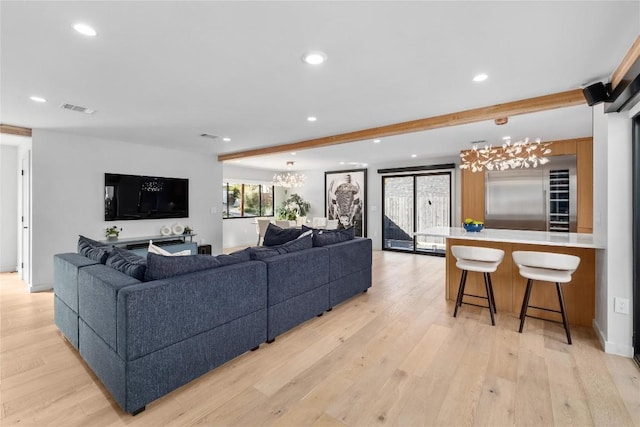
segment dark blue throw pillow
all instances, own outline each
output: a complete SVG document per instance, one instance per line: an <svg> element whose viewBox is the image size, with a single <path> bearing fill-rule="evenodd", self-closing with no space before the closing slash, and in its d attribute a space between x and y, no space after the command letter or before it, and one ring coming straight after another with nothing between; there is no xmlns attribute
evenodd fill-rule
<svg viewBox="0 0 640 427"><path fill-rule="evenodd" d="M261 260L283 254L309 249L313 247L313 239L311 233L303 233L298 238L278 246L262 247L257 247L251 248L251 259L256 260Z"/></svg>
<svg viewBox="0 0 640 427"><path fill-rule="evenodd" d="M116 247L114 247L113 250L107 258L106 265L141 281L144 281L147 263L146 259L130 251Z"/></svg>
<svg viewBox="0 0 640 427"><path fill-rule="evenodd" d="M288 242L293 240L299 237L302 232L302 230L294 228L285 229L277 226L273 224L269 224L265 233L263 244L265 246L274 246L281 245Z"/></svg>
<svg viewBox="0 0 640 427"><path fill-rule="evenodd" d="M313 230L313 247L320 247L355 239L355 228L352 226L345 229L326 230L324 229L313 229L303 226L303 230Z"/></svg>
<svg viewBox="0 0 640 427"><path fill-rule="evenodd" d="M150 253L147 254L147 267L145 275L145 280L147 281L163 279L193 272L235 264L252 260L248 248L228 255L224 254L216 256L204 255L166 256Z"/></svg>
<svg viewBox="0 0 640 427"><path fill-rule="evenodd" d="M105 264L109 255L113 248L113 246L96 241L88 238L84 236L80 235L78 241L78 247L77 245L78 254L82 255L88 258L101 263L101 264Z"/></svg>

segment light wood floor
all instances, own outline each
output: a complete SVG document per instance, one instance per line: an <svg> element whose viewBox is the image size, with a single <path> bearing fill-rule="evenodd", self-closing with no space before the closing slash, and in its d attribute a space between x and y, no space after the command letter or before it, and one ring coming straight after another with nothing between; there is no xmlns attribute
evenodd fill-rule
<svg viewBox="0 0 640 427"><path fill-rule="evenodd" d="M370 290L277 338L274 344L263 344L258 351L247 353L147 406L146 411L134 417L122 412L54 325L52 292L30 294L15 274L0 274L1 317L0 352L1 425L117 426L126 425L152 426L217 425L247 426L272 425L288 426L477 425L494 426L511 425L640 426L640 373L631 360L603 353L591 329L573 328L574 345L568 346L561 326L528 318L524 334L517 333L518 318L498 313L496 327L490 326L488 311L464 305L457 319L452 318L452 305L444 300L444 259L378 251L374 255L374 284Z"/></svg>

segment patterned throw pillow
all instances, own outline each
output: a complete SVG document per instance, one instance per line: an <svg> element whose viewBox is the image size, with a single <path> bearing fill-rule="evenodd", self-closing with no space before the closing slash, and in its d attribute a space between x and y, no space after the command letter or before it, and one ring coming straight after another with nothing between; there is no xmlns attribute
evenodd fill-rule
<svg viewBox="0 0 640 427"><path fill-rule="evenodd" d="M147 264L146 259L130 251L116 247L114 247L113 250L107 258L106 265L141 281L144 281Z"/></svg>
<svg viewBox="0 0 640 427"><path fill-rule="evenodd" d="M77 245L78 254L82 255L88 258L101 263L101 264L105 264L108 257L113 248L112 245L102 243L88 238L84 236L80 235L78 241L78 247Z"/></svg>
<svg viewBox="0 0 640 427"><path fill-rule="evenodd" d="M149 241L148 253L153 253L158 255L169 256L180 256L191 255L191 251L187 249L187 250L180 251L173 253L171 253L165 250L158 246L153 244L152 240Z"/></svg>

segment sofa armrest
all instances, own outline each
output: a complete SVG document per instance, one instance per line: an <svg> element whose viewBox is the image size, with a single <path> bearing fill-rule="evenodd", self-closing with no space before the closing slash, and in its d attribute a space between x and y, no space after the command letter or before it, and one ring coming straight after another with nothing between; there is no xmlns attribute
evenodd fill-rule
<svg viewBox="0 0 640 427"><path fill-rule="evenodd" d="M80 270L84 267L99 264L98 262L85 257L76 253L64 253L54 255L54 294L71 309L77 313L78 311L78 275Z"/></svg>
<svg viewBox="0 0 640 427"><path fill-rule="evenodd" d="M372 241L368 238L355 238L355 239L331 245L325 246L329 251L330 280L333 281L356 272L367 269L371 269L372 263Z"/></svg>
<svg viewBox="0 0 640 427"><path fill-rule="evenodd" d="M79 315L91 329L105 341L112 349L116 350L116 304L118 291L126 287L141 283L140 281L116 270L101 264L84 267L79 274Z"/></svg>

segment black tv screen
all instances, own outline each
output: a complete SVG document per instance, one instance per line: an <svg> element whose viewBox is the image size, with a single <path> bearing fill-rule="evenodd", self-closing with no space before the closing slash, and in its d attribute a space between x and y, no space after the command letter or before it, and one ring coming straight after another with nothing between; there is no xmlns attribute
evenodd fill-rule
<svg viewBox="0 0 640 427"><path fill-rule="evenodd" d="M105 221L168 218L183 218L189 215L189 203L188 199L189 191L188 179L156 177L105 173Z"/></svg>

